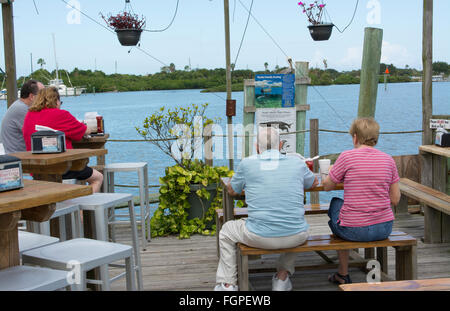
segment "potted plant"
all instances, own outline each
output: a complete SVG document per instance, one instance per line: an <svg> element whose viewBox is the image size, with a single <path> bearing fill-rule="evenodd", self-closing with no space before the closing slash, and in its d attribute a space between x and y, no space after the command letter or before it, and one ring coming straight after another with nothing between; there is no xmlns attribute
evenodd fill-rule
<svg viewBox="0 0 450 311"><path fill-rule="evenodd" d="M310 34L314 41L322 41L327 40L330 38L334 24L330 23L323 23L322 21L324 9L327 4L319 4L318 1L315 1L309 5L303 2L298 2L298 4L306 15L308 19L308 21L312 24L308 26Z"/></svg>
<svg viewBox="0 0 450 311"><path fill-rule="evenodd" d="M140 17L136 14L133 14L125 11L117 14L113 16L110 14L107 18L100 13L100 14L109 27L114 30L117 34L120 43L124 46L133 46L137 45L140 40L141 34L145 26L146 22L144 17Z"/></svg>
<svg viewBox="0 0 450 311"><path fill-rule="evenodd" d="M156 146L175 161L176 165L165 168L165 176L160 179L160 203L151 220L152 236L163 236L171 234L179 234L179 238L186 238L195 233L214 236L216 228L214 222L215 210L221 207L222 197L222 190L219 183L221 177L230 177L233 173L226 167L214 167L208 166L202 161L194 158L195 151L201 146L201 129L212 124L213 120L206 118L204 114L208 104L204 104L200 106L193 104L189 107L180 107L173 109L162 107L155 113L145 119L142 128L136 127L137 133Z"/></svg>

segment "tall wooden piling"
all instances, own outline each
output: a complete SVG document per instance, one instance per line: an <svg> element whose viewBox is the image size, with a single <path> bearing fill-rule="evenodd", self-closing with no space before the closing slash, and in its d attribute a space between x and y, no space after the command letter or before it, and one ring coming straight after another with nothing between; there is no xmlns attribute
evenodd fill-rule
<svg viewBox="0 0 450 311"><path fill-rule="evenodd" d="M422 126L423 130L422 141L422 145L428 145L433 143L432 131L430 127L429 121L432 115L432 76L433 72L432 68L433 56L433 0L424 0L423 5L423 36L422 41L423 45L422 49L423 74L422 91Z"/></svg>
<svg viewBox="0 0 450 311"><path fill-rule="evenodd" d="M363 54L361 74L358 113L358 117L374 117L378 90L380 65L383 34L383 29L367 27L365 31Z"/></svg>
<svg viewBox="0 0 450 311"><path fill-rule="evenodd" d="M431 131L429 121L432 116L432 72L433 50L432 48L433 42L432 38L433 34L433 0L423 0L423 27L422 50L423 73L422 86L422 127L423 131L422 138L422 145L428 145L433 144L432 129ZM432 174L429 172L433 172L433 158L431 154L422 153L421 155L423 168L422 170L421 183L426 186L433 187Z"/></svg>
<svg viewBox="0 0 450 311"><path fill-rule="evenodd" d="M0 3L2 3L3 34L4 40L5 67L6 71L7 105L8 109L17 99L18 91L17 85L16 70L15 43L14 36L13 9L13 1L6 1L2 0Z"/></svg>

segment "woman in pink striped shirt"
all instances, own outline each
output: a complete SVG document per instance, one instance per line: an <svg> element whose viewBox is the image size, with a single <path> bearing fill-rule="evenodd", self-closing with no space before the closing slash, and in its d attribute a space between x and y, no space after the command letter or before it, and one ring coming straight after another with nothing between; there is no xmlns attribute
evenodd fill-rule
<svg viewBox="0 0 450 311"><path fill-rule="evenodd" d="M400 199L400 193L398 184L399 178L395 162L391 156L374 148L377 143L379 134L379 124L372 118L358 118L352 124L349 132L352 137L354 149L342 152L331 169L323 184L326 191L333 190L338 183L344 183L344 200L337 198L332 199L328 214L330 218L329 225L333 233L343 239L353 241L374 241L386 239L392 231L394 216L390 204L397 205ZM329 282L340 284L352 283L348 272L349 250L338 251L339 263L338 272L329 276Z"/></svg>

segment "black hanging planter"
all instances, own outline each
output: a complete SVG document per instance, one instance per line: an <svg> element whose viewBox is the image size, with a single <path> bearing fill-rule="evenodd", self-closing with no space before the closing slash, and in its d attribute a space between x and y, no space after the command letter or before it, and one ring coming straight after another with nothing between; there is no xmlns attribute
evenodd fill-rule
<svg viewBox="0 0 450 311"><path fill-rule="evenodd" d="M141 29L117 29L114 31L118 34L117 35L119 41L122 46L136 46L140 40L141 34L143 30Z"/></svg>
<svg viewBox="0 0 450 311"><path fill-rule="evenodd" d="M334 24L318 24L316 25L312 25L308 26L309 31L311 36L314 41L325 41L329 39L332 33L332 31Z"/></svg>

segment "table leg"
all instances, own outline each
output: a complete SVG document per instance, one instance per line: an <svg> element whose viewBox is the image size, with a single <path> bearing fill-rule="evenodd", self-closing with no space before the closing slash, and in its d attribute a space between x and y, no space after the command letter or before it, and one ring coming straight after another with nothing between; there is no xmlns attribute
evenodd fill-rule
<svg viewBox="0 0 450 311"><path fill-rule="evenodd" d="M424 205L424 243L442 243L441 233L442 234L441 226L442 222L442 213L434 208Z"/></svg>
<svg viewBox="0 0 450 311"><path fill-rule="evenodd" d="M0 215L0 269L4 269L10 267L15 266L20 264L20 260L18 240L18 222L21 216L21 212L19 211L3 214Z"/></svg>

